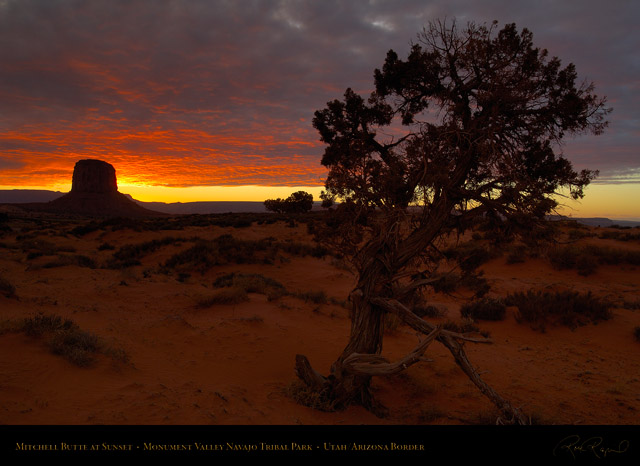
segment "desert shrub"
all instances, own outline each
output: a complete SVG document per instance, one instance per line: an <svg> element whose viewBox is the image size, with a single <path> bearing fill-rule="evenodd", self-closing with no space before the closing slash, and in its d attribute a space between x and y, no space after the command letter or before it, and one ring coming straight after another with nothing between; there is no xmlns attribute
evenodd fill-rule
<svg viewBox="0 0 640 466"><path fill-rule="evenodd" d="M634 337L636 340L636 341L640 342L640 326L636 326L634 329Z"/></svg>
<svg viewBox="0 0 640 466"><path fill-rule="evenodd" d="M7 280L4 277L0 276L0 294L10 298L15 297L15 287Z"/></svg>
<svg viewBox="0 0 640 466"><path fill-rule="evenodd" d="M439 274L433 277L437 280L431 284L432 289L433 288L435 292L444 293L450 293L454 291L458 288L461 278L458 274L452 273L447 273L445 274Z"/></svg>
<svg viewBox="0 0 640 466"><path fill-rule="evenodd" d="M111 348L101 343L98 337L92 333L81 330L76 323L68 319L64 319L58 315L51 315L39 314L35 316L26 318L13 325L11 331L22 332L29 336L37 338L46 338L47 345L52 353L63 357L74 364L80 366L88 366L94 361L96 353L103 353L118 360L125 361L129 358L123 350Z"/></svg>
<svg viewBox="0 0 640 466"><path fill-rule="evenodd" d="M50 332L70 330L76 326L70 319L63 319L57 315L49 315L39 314L33 317L25 318L20 329L23 331L29 336L38 337Z"/></svg>
<svg viewBox="0 0 640 466"><path fill-rule="evenodd" d="M179 272L178 275L177 280L182 283L185 283L191 276L191 274L186 272ZM149 275L145 275L145 277L147 276Z"/></svg>
<svg viewBox="0 0 640 466"><path fill-rule="evenodd" d="M100 244L97 249L100 251L109 250L115 250L115 246L112 245L112 244L105 242L104 242Z"/></svg>
<svg viewBox="0 0 640 466"><path fill-rule="evenodd" d="M596 297L589 292L583 294L576 292L567 291L553 292L529 290L508 295L505 300L505 304L518 307L515 320L529 322L534 329L544 331L546 324L557 325L564 325L574 329L578 326L610 319L612 315L610 308L611 304L606 301Z"/></svg>
<svg viewBox="0 0 640 466"><path fill-rule="evenodd" d="M53 243L49 241L40 239L26 239L21 242L20 246L23 252L28 253L28 257L32 258L37 257L44 255L54 255L63 250Z"/></svg>
<svg viewBox="0 0 640 466"><path fill-rule="evenodd" d="M640 309L640 300L634 301L628 301L624 300L621 305L624 309L635 310Z"/></svg>
<svg viewBox="0 0 640 466"><path fill-rule="evenodd" d="M239 218L233 222L231 226L235 228L246 228L251 226L253 222L249 219L243 218Z"/></svg>
<svg viewBox="0 0 640 466"><path fill-rule="evenodd" d="M183 241L182 239L174 237L166 237L137 244L130 244L120 247L117 251L113 253L112 259L107 263L107 267L112 269L125 268L141 264L140 259L164 246L179 243Z"/></svg>
<svg viewBox="0 0 640 466"><path fill-rule="evenodd" d="M597 236L601 239L613 239L617 241L624 241L622 242L635 241L640 240L640 234L636 233L630 233L618 231L605 230Z"/></svg>
<svg viewBox="0 0 640 466"><path fill-rule="evenodd" d="M574 246L566 246L568 247L553 248L548 253L548 258L554 268L561 270L575 268L577 258L580 253L580 249Z"/></svg>
<svg viewBox="0 0 640 466"><path fill-rule="evenodd" d="M272 263L275 257L276 248L273 247L274 240L270 238L258 240L240 240L230 235L226 234L212 240L199 240L191 247L175 254L166 261L162 267L166 270L176 269L186 267L204 273L213 266L231 263L243 264L262 263Z"/></svg>
<svg viewBox="0 0 640 466"><path fill-rule="evenodd" d="M93 259L83 255L58 255L58 257L54 260L46 263L41 267L46 268L54 268L67 266L71 265L76 266L90 268L96 268L96 264Z"/></svg>
<svg viewBox="0 0 640 466"><path fill-rule="evenodd" d="M267 295L270 300L276 299L289 293L280 282L264 276L260 274L251 274L231 273L219 277L213 284L214 288L235 287L243 289L246 293L255 293Z"/></svg>
<svg viewBox="0 0 640 466"><path fill-rule="evenodd" d="M632 265L640 265L640 251L611 248L606 247L586 246L585 251L597 257L600 263L608 265L617 265L621 263L624 263Z"/></svg>
<svg viewBox="0 0 640 466"><path fill-rule="evenodd" d="M461 286L465 287L474 292L474 297L480 298L487 294L491 288L488 282L484 277L482 271L477 272L473 272L464 274L461 279L459 283Z"/></svg>
<svg viewBox="0 0 640 466"><path fill-rule="evenodd" d="M77 226L72 229L69 233L77 237L81 237L98 230L102 227L98 222L92 221L86 224Z"/></svg>
<svg viewBox="0 0 640 466"><path fill-rule="evenodd" d="M421 409L419 415L418 413L418 418L419 422L423 424L432 423L441 418L447 417L449 415L443 411L439 408L435 406L430 406L429 408L425 408Z"/></svg>
<svg viewBox="0 0 640 466"><path fill-rule="evenodd" d="M587 229L570 229L568 232L568 238L571 240L577 240L588 237L592 237L596 235Z"/></svg>
<svg viewBox="0 0 640 466"><path fill-rule="evenodd" d="M594 272L598 265L617 265L621 264L640 265L640 251L634 251L591 245L580 247L573 245L555 248L548 252L548 257L553 267L560 270L567 269L577 269L580 274L587 275Z"/></svg>
<svg viewBox="0 0 640 466"><path fill-rule="evenodd" d="M594 256L587 254L581 254L577 256L575 266L577 270L579 275L586 276L593 274L596 270L599 264L598 259Z"/></svg>
<svg viewBox="0 0 640 466"><path fill-rule="evenodd" d="M506 263L511 264L521 263L525 262L527 255L527 251L525 247L521 245L516 245L518 246L513 246L509 248L507 252Z"/></svg>
<svg viewBox="0 0 640 466"><path fill-rule="evenodd" d="M71 362L79 366L87 366L95 360L93 354L99 352L99 345L97 336L91 333L83 331L78 328L74 328L63 331L56 331L48 341L48 345L53 353L64 357Z"/></svg>
<svg viewBox="0 0 640 466"><path fill-rule="evenodd" d="M143 231L146 222L142 222L138 219L127 217L113 217L115 218L110 218L103 221L99 224L99 229L104 229L109 228L113 231L128 229L138 232Z"/></svg>
<svg viewBox="0 0 640 466"><path fill-rule="evenodd" d="M329 304L330 299L323 290L313 291L297 292L292 295L307 302L311 302L317 304Z"/></svg>
<svg viewBox="0 0 640 466"><path fill-rule="evenodd" d="M435 292L449 294L461 287L465 287L474 292L475 297L482 297L490 290L490 286L488 282L483 276L482 270L479 272L468 272L461 275L451 272L443 274L437 274L432 277L436 280L430 284Z"/></svg>
<svg viewBox="0 0 640 466"><path fill-rule="evenodd" d="M458 333L479 333L480 329L472 321L465 319L461 322L457 322L449 320L443 324L443 329Z"/></svg>
<svg viewBox="0 0 640 466"><path fill-rule="evenodd" d="M330 412L335 410L334 402L327 397L325 393L311 388L301 381L297 380L289 385L284 391L286 396L292 399L297 403L317 410Z"/></svg>
<svg viewBox="0 0 640 466"><path fill-rule="evenodd" d="M442 252L449 259L455 259L463 272L470 272L475 270L481 265L487 262L495 256L494 252L487 247L474 241L468 241L470 242L463 243L454 248L449 248Z"/></svg>
<svg viewBox="0 0 640 466"><path fill-rule="evenodd" d="M310 245L302 243L296 242L284 242L278 244L278 249L282 251L293 255L300 256L311 256L317 258L321 258L330 255L330 251L325 247L317 245Z"/></svg>
<svg viewBox="0 0 640 466"><path fill-rule="evenodd" d="M433 305L422 305L418 304L412 308L414 313L420 317L425 318L423 317L434 318L443 317L445 312L441 309Z"/></svg>
<svg viewBox="0 0 640 466"><path fill-rule="evenodd" d="M197 302L197 306L203 308L210 307L217 304L226 305L238 304L249 300L247 293L244 289L237 287L232 287L230 288L223 288L218 290L214 293L212 295L200 298Z"/></svg>
<svg viewBox="0 0 640 466"><path fill-rule="evenodd" d="M299 256L310 256L319 258L329 254L328 250L322 247L293 242L277 242L273 236L257 240L244 240L238 239L227 233L212 240L204 240L200 239L191 247L177 253L168 259L162 266L165 272L182 268L194 269L202 273L217 265L223 265L231 263L242 264L253 264L258 263L273 264L277 257L279 252L283 252Z"/></svg>
<svg viewBox="0 0 640 466"><path fill-rule="evenodd" d="M554 222L546 222L545 224L537 225L525 230L521 236L522 242L531 250L535 250L546 244L553 240L558 234L558 229L560 225Z"/></svg>
<svg viewBox="0 0 640 466"><path fill-rule="evenodd" d="M504 319L506 311L506 306L501 299L487 298L483 298L483 299L464 304L460 310L461 316L465 318L471 318L475 320L487 320L496 321Z"/></svg>
<svg viewBox="0 0 640 466"><path fill-rule="evenodd" d="M599 265L599 261L597 257L593 255L593 251L590 251L585 248L581 248L574 246L566 246L568 247L555 248L549 251L548 257L553 267L559 270L572 269L577 269L580 274L585 276L594 273Z"/></svg>

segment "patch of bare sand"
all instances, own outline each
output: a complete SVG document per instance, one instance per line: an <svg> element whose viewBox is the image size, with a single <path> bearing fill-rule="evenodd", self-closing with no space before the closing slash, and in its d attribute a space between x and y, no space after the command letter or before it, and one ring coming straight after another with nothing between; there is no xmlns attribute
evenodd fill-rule
<svg viewBox="0 0 640 466"><path fill-rule="evenodd" d="M337 413L320 412L296 403L286 393L295 378L293 367L296 353L306 354L315 368L325 374L348 340L350 323L347 310L339 304L315 303L288 295L269 301L265 295L250 293L248 302L198 308L197 300L214 292L212 282L230 272L255 273L277 280L293 292L322 291L337 301L345 300L353 284L353 276L330 260L286 255L271 264L228 264L183 278L158 272L158 266L189 243L166 245L141 259L141 265L114 270L73 265L45 268L47 256L28 258L16 233L3 236L0 274L14 285L18 299L0 295L0 319L14 319L44 313L69 318L113 348L122 348L128 356L126 363L101 354L91 367L81 368L49 352L44 342L19 333L0 334L0 422L6 424L348 424L465 424L490 421L492 406L455 364L447 349L434 342L425 355L430 360L417 364L401 375L373 381L375 396L389 408L389 416L383 420L356 406ZM493 388L540 422L560 424L636 424L640 407L640 363L636 355L640 344L633 339L632 329L640 324L640 311L617 306L612 320L572 330L549 326L544 334L516 322L511 307L505 321L477 323L494 339L491 345L466 344L470 360ZM498 257L482 267L496 297L531 288L589 291L619 303L640 301L640 275L634 266L601 266L594 274L584 278L573 270L557 271L541 258L510 265ZM292 229L282 224L254 225L249 228L192 227L178 231L97 231L79 238L46 233L37 238L93 258L100 265L109 259L114 251L98 248L107 242L116 248L170 236L211 239L227 232L244 239L274 238L311 243L303 225ZM404 326L386 336L384 354L391 359L399 358L416 345L420 337ZM447 316L434 322L459 318L460 298L436 294L434 301L447 308Z"/></svg>

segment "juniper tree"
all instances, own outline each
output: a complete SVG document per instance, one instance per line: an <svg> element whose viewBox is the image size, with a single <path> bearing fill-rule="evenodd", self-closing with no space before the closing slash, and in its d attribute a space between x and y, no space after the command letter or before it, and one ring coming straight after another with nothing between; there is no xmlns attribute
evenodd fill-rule
<svg viewBox="0 0 640 466"><path fill-rule="evenodd" d="M279 213L302 213L310 211L313 206L313 195L303 191L298 191L291 194L288 198L284 199L279 198L275 199L269 199L264 201L264 205L267 210Z"/></svg>
<svg viewBox="0 0 640 466"><path fill-rule="evenodd" d="M557 205L556 194L565 188L573 198L582 198L585 187L598 173L587 170L576 172L561 150L564 136L583 133L600 134L606 126L606 100L595 95L593 84L579 83L573 63L563 67L559 59L534 46L531 31L509 24L498 30L497 23L459 28L455 22L432 22L421 33L404 61L392 50L388 52L382 69L374 70L375 89L366 99L347 88L343 100L333 100L315 114L313 123L326 146L321 163L329 169L322 197L327 205L337 200L329 219L333 242L350 256L357 272L357 283L350 297L353 307L350 339L326 377L315 371L305 356L296 356L296 372L312 391L318 392L331 409L357 402L379 414L383 411L370 394L371 376L397 373L418 361L430 343L436 341L448 347L457 363L485 395L491 399L510 422L526 422L526 418L482 380L464 354L464 341L485 342L489 340L445 330L412 313L409 297L435 281L434 270L442 255L438 247L443 238L460 232L479 219L490 219L497 225L523 225L528 228L544 219ZM393 312L405 323L426 335L414 351L401 360L392 364L381 357L384 315Z"/></svg>

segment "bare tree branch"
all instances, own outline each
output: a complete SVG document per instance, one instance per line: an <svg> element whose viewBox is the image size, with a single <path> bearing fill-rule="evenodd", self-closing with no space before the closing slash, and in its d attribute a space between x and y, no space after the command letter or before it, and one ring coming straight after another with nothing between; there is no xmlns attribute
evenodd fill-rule
<svg viewBox="0 0 640 466"><path fill-rule="evenodd" d="M386 359L378 355L363 354L353 353L343 361L344 367L346 370L355 374L374 376L386 376L396 374L406 369L410 366L422 360L422 356L432 341L438 337L441 331L441 327L436 327L413 351L401 359L393 363L389 363Z"/></svg>

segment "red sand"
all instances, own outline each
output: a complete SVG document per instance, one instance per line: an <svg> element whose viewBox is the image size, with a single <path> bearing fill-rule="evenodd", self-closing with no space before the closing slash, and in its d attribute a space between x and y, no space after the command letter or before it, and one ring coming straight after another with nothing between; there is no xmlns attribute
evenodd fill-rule
<svg viewBox="0 0 640 466"><path fill-rule="evenodd" d="M44 313L67 317L115 348L126 350L130 361L121 363L101 354L91 367L81 368L49 352L44 342L19 333L0 334L0 424L155 424L174 425L235 424L242 425L293 424L317 425L350 424L469 424L488 421L493 406L464 375L445 348L434 342L424 356L432 360L420 363L396 377L374 379L374 394L389 410L389 416L381 420L358 406L330 414L299 405L285 394L295 378L293 368L296 353L305 354L316 369L325 374L346 343L350 324L347 310L340 305L307 303L291 296L269 302L265 295L251 294L248 303L197 308L198 298L213 293L212 282L220 275L231 272L259 273L282 282L291 291L324 291L331 297L345 301L355 278L330 259L296 258L272 265L227 265L213 268L203 276L195 273L182 284L175 276L148 272L184 246L167 246L142 259L143 265L120 270L82 268L74 265L42 269L49 256L27 260L16 231L0 237L0 275L15 285L18 299L0 295L0 320L13 319ZM494 389L537 421L548 424L637 424L640 406L640 343L634 339L633 329L640 325L640 311L616 306L609 321L577 328L549 327L543 334L515 321L511 307L504 322L478 322L479 328L490 332L493 345L465 344L470 360ZM621 302L640 302L640 273L635 266L600 266L592 276L582 277L574 270L556 271L542 258L508 266L503 256L482 266L496 296L534 287L586 291ZM304 225L291 229L282 224L254 226L249 228L191 227L181 231L137 232L129 230L91 233L79 239L42 232L35 238L70 247L102 264L114 252L96 250L103 241L116 246L170 236L213 238L223 233L254 239L272 236L282 240L309 241ZM402 326L386 336L384 352L391 360L402 356L416 345L419 336ZM447 307L447 318L459 319L459 308L463 301L446 295L434 295L434 302ZM589 239L617 247L639 249L639 244Z"/></svg>

